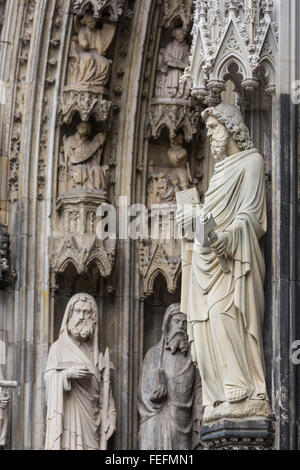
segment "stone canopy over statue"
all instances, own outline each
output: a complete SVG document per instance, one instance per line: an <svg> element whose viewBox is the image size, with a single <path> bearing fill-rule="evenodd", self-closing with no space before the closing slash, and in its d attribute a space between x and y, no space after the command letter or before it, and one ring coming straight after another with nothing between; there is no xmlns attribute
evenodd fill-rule
<svg viewBox="0 0 300 470"><path fill-rule="evenodd" d="M45 375L47 408L47 423L45 449L50 450L103 450L107 448L107 442L115 431L116 423L116 411L109 378L109 373L112 366L109 360L109 354L107 349L104 358L98 349L98 313L95 301L89 294L77 294L70 299L66 308L58 340L52 344L49 352Z"/></svg>
<svg viewBox="0 0 300 470"><path fill-rule="evenodd" d="M140 379L138 408L141 419L139 433L139 448L143 450L187 450L197 448L200 444L201 388L199 373L192 362L186 329L186 316L180 312L180 304L171 304L166 311L162 328L162 336L160 342L149 350L146 355L143 364Z"/></svg>
<svg viewBox="0 0 300 470"><path fill-rule="evenodd" d="M111 62L106 56L106 52L110 45L115 35L116 27L114 24L108 24L104 23L100 28L96 19L91 15L85 15L81 21L76 16L74 22L75 34L72 39L69 57L69 64L67 82L67 88L74 89L81 91L85 90L97 93L102 93L109 79Z"/></svg>
<svg viewBox="0 0 300 470"><path fill-rule="evenodd" d="M183 267L182 296L181 310L187 314L189 340L194 360L199 366L203 391L204 421L208 422L223 418L238 418L258 416L270 418L270 408L268 400L265 379L262 334L264 311L264 284L265 266L261 243L267 225L264 162L262 157L254 147L239 109L232 105L222 104L214 108L208 108L203 113L211 143L212 156L216 160L215 167L205 198L203 209L204 214L212 214L216 225L215 229L216 239L204 246L197 236L200 219L196 219L196 233L192 250L186 239L183 245L182 257ZM177 222L180 228L187 227L192 223L194 216L179 208L177 214Z"/></svg>
<svg viewBox="0 0 300 470"><path fill-rule="evenodd" d="M100 132L92 139L90 139L92 128L90 123L86 122L81 122L77 127L75 134L64 139L64 144L62 151L60 165L60 193L67 191L79 190L100 191L105 191L107 184L107 177L108 165L100 166L101 159L106 136L105 132Z"/></svg>

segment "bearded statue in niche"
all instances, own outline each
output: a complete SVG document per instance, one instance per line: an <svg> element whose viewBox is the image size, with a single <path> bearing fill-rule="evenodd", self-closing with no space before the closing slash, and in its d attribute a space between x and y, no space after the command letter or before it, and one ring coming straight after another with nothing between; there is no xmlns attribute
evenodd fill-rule
<svg viewBox="0 0 300 470"><path fill-rule="evenodd" d="M200 443L200 423L202 406L201 401L201 384L198 371L193 365L189 347L187 333L186 316L180 312L180 304L172 304L166 310L162 328L162 336L160 342L148 351L143 362L139 385L138 408L141 420L138 439L140 450L190 450L198 447Z"/></svg>
<svg viewBox="0 0 300 470"><path fill-rule="evenodd" d="M160 98L181 98L186 99L189 97L190 89L190 84L184 84L179 82L185 68L189 65L189 58L190 48L186 40L187 33L185 31L182 27L177 27L172 32L173 40L167 44L166 48L161 50L159 55L157 77L156 82L155 97Z"/></svg>
<svg viewBox="0 0 300 470"><path fill-rule="evenodd" d="M95 18L91 15L86 15L80 22L77 17L74 20L75 30L77 34L72 37L71 47L69 57L67 81L67 88L71 89L91 91L97 93L102 93L109 79L111 63L112 61L106 58L105 54L111 43L115 34L116 26L112 24L108 24L104 23L100 29Z"/></svg>
<svg viewBox="0 0 300 470"><path fill-rule="evenodd" d="M72 297L67 305L61 327L59 338L50 348L45 372L47 411L47 423L45 449L50 450L106 450L108 441L116 429L116 411L110 383L109 374L111 365L107 348L105 355L99 354L98 343L99 326L97 306L93 297L82 292Z"/></svg>
<svg viewBox="0 0 300 470"><path fill-rule="evenodd" d="M64 139L64 145L62 149L59 174L60 186L60 194L69 191L79 190L92 191L106 191L108 166L100 166L103 149L106 137L106 133L100 132L91 140L92 127L90 123L86 122L82 122L77 126L75 134Z"/></svg>

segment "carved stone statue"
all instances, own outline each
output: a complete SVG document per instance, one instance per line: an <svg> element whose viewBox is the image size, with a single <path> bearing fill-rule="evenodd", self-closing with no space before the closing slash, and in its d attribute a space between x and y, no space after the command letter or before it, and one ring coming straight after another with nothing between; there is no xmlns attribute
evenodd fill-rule
<svg viewBox="0 0 300 470"><path fill-rule="evenodd" d="M188 163L187 154L187 150L182 146L183 140L182 134L178 134L174 139L171 139L171 147L168 151L168 157L171 164L174 168L170 175L170 178L174 185L178 189L174 190L185 190L189 188L191 183L191 178L190 171Z"/></svg>
<svg viewBox="0 0 300 470"><path fill-rule="evenodd" d="M179 82L185 68L189 65L189 56L190 48L186 41L186 33L183 28L178 27L173 30L172 34L174 38L172 41L167 44L166 48L161 50L159 56L158 67L155 96L162 98L182 98L187 99L189 95L190 89L188 85Z"/></svg>
<svg viewBox="0 0 300 470"><path fill-rule="evenodd" d="M87 122L81 122L77 127L75 134L64 139L64 143L63 152L61 157L59 174L60 184L60 193L63 192L76 189L93 191L106 190L108 166L100 166L104 143L106 138L106 134L102 132L99 133L90 141L91 130L92 132L91 124Z"/></svg>
<svg viewBox="0 0 300 470"><path fill-rule="evenodd" d="M187 450L197 447L200 441L199 435L201 408L201 388L199 374L193 364L189 349L186 327L186 316L180 312L180 304L173 304L166 309L162 330L162 336L160 342L149 350L144 360L141 373L139 388L139 400L138 407L141 420L139 432L139 448L143 450ZM198 439L196 443L193 438L197 433Z"/></svg>
<svg viewBox="0 0 300 470"><path fill-rule="evenodd" d="M116 423L116 412L109 379L109 370L111 366L107 349L104 359L98 348L98 313L95 301L89 294L77 294L71 298L66 308L58 340L52 344L49 352L45 375L47 407L47 423L45 449L52 450L93 450L106 449L107 442L115 431Z"/></svg>
<svg viewBox="0 0 300 470"><path fill-rule="evenodd" d="M175 193L174 188L169 179L168 175L166 171L160 171L157 173L153 173L150 178L148 189L148 206L151 206L153 204L158 204L170 202L175 199Z"/></svg>
<svg viewBox="0 0 300 470"><path fill-rule="evenodd" d="M264 160L254 147L239 109L232 105L222 104L214 108L208 108L202 113L211 139L211 153L216 162L203 207L204 214L212 213L215 221L216 240L206 246L200 243L197 234L197 223L193 250L186 250L187 242L184 243L182 257L184 268L182 288L182 311L187 314L189 339L193 356L199 367L203 387L204 422L224 418L254 416L271 417L265 381L262 333L264 310L264 284L265 264L261 246L261 240L266 231L266 203L264 165ZM180 227L191 222L194 217L177 210L177 221ZM227 269L223 269L219 259L225 261Z"/></svg>
<svg viewBox="0 0 300 470"><path fill-rule="evenodd" d="M67 87L74 89L84 90L102 93L105 86L109 80L111 61L105 57L106 52L110 45L115 34L116 26L112 24L108 24L104 23L100 29L98 25L97 20L91 15L87 15L79 22L78 17L75 17L75 30L77 34L72 38L70 54L69 55L69 64L67 82Z"/></svg>
<svg viewBox="0 0 300 470"><path fill-rule="evenodd" d="M187 150L182 146L183 140L182 134L178 134L174 139L171 139L171 146L168 152L168 160L174 169L168 168L159 168L159 171L155 171L153 161L149 166L149 174L150 172L148 190L148 207L152 204L168 203L169 202L175 201L175 196L176 192L190 188L191 184L191 177L187 154Z"/></svg>

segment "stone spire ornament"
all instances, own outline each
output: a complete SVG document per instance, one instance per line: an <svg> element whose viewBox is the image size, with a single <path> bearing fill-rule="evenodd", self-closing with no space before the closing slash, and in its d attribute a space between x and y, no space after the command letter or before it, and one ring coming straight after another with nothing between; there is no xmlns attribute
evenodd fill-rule
<svg viewBox="0 0 300 470"><path fill-rule="evenodd" d="M234 76L241 75L241 87L247 91L253 91L261 85L269 95L275 91L275 74L277 58L277 27L274 21L272 3L271 1L247 0L240 1L232 0L216 0L209 2L205 0L197 0L194 18L193 35L193 41L190 59L190 65L185 72L185 79L192 80L192 96L210 105L217 105L221 100L221 93L225 88L225 79L232 75L231 68L234 63L237 68Z"/></svg>

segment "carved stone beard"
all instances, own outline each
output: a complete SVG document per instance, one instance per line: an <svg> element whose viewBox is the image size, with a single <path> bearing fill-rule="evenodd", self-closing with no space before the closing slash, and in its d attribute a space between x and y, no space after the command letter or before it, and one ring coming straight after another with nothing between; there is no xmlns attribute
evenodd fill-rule
<svg viewBox="0 0 300 470"><path fill-rule="evenodd" d="M186 356L189 350L189 348L188 337L186 333L178 330L174 332L169 334L166 340L166 349L170 349L171 353L174 354L179 350L180 352Z"/></svg>
<svg viewBox="0 0 300 470"><path fill-rule="evenodd" d="M95 330L95 324L93 319L81 320L74 319L71 317L68 323L68 332L75 338L83 341L87 341L93 334Z"/></svg>
<svg viewBox="0 0 300 470"><path fill-rule="evenodd" d="M214 137L212 137L211 144L211 149L212 155L215 160L219 161L223 160L227 156L226 152L229 141L230 136L228 132L221 137L218 137L218 139L214 139Z"/></svg>

